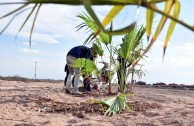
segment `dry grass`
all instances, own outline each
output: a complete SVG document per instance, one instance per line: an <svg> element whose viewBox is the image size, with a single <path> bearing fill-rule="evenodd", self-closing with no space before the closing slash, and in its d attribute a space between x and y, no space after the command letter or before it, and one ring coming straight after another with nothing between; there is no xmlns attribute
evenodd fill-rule
<svg viewBox="0 0 194 126"><path fill-rule="evenodd" d="M59 83L63 82L63 80L59 80L47 79L32 79L18 76L19 75L14 76L5 76L7 77L0 76L0 80L13 81L27 82L25 83L29 82L42 82L55 83Z"/></svg>

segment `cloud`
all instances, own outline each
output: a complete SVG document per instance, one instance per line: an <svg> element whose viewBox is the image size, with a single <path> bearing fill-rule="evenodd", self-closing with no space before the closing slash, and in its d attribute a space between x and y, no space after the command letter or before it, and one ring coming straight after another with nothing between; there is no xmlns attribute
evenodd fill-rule
<svg viewBox="0 0 194 126"><path fill-rule="evenodd" d="M33 42L38 42L50 44L56 44L60 42L56 39L54 38L56 37L52 37L52 35L41 33L33 33L32 38L32 42L35 43ZM25 32L21 32L18 37L28 38L27 39L29 38L29 33Z"/></svg>
<svg viewBox="0 0 194 126"><path fill-rule="evenodd" d="M38 50L26 48L23 48L21 51L25 53L38 54L41 52Z"/></svg>
<svg viewBox="0 0 194 126"><path fill-rule="evenodd" d="M30 46L30 43L28 42L23 42L23 46L24 45ZM31 45L35 45L34 41L33 43L32 41Z"/></svg>
<svg viewBox="0 0 194 126"><path fill-rule="evenodd" d="M86 12L84 7L82 6L57 5L55 4L44 4L41 8L38 14L38 16L35 24L34 31L32 37L32 41L35 42L41 42L50 44L54 44L59 43L59 39L69 39L73 41L81 40L80 39L80 35L82 39L87 38L87 36L83 30L81 30L77 32L75 27L81 23L81 19L77 18L76 16L77 14L82 12ZM25 12L16 17L9 27L5 32L5 33L10 35L14 37L16 35L22 24L28 15L30 11L31 10L29 10ZM18 38L22 38L29 39L29 36L34 16L34 13L32 16L25 25L20 33L19 32ZM110 10L111 6L103 6L103 10L98 7L94 7L96 13L102 21L104 17L105 11L107 12ZM18 7L18 5L14 5L12 6L5 6L0 13L0 15L2 15ZM4 27L8 21L11 17L9 17L2 20L0 28L2 29L3 25Z"/></svg>
<svg viewBox="0 0 194 126"><path fill-rule="evenodd" d="M51 35L51 37L67 39L80 39L80 34L85 34L82 32L77 32L75 28L75 27L81 23L79 19L79 18L76 17L76 13L77 15L79 11L80 12L84 11L84 10L83 6L76 6L58 5L44 5L40 10L40 12L38 16L37 21L35 28L35 32L47 33L47 34ZM53 11L48 11L48 10L52 10Z"/></svg>
<svg viewBox="0 0 194 126"><path fill-rule="evenodd" d="M163 48L164 40L158 39L156 41L149 52L146 54L149 58L146 59L146 62L148 62L148 64L152 64L147 66L150 67L157 68L158 65L162 65L167 67L168 65L168 68L173 68L176 66L177 68L184 67L194 67L193 65L194 63L192 58L194 54L194 43L189 41L182 42L174 40L171 40L168 45L164 59L165 60L161 59L163 58ZM148 45L146 44L145 44L146 46ZM163 62L161 61L163 60Z"/></svg>
<svg viewBox="0 0 194 126"><path fill-rule="evenodd" d="M33 34L33 38L32 36L33 41L42 42L42 43L55 44L59 43L59 41L53 37L47 34L37 33Z"/></svg>
<svg viewBox="0 0 194 126"><path fill-rule="evenodd" d="M171 41L167 50L167 52L164 58L164 60L162 63L162 56L163 52L162 47L163 49L163 43L161 40L157 40L155 44L153 46L150 52L150 53L145 54L150 58L146 58L144 62L143 62L145 66L144 68L147 72L145 77L143 77L144 80L148 82L154 83L155 82L160 82L160 81L168 83L174 82L177 83L185 83L190 84L193 79L192 79L191 75L193 75L194 61L193 57L194 53L194 44L189 42L182 43L174 42L176 41Z"/></svg>
<svg viewBox="0 0 194 126"><path fill-rule="evenodd" d="M182 45L176 47L176 50L179 50L180 53L184 53L183 52L187 55L192 55L193 57L194 47L194 43L188 42L186 43L185 43Z"/></svg>
<svg viewBox="0 0 194 126"><path fill-rule="evenodd" d="M81 24L76 16L77 12L81 12L85 9L81 6L72 6L47 4L42 6L39 12L35 25L33 36L35 38L37 37L36 34L43 33L53 39L54 40L49 39L51 40L47 43L58 43L55 39L59 38L57 37L64 38L79 38L79 37L81 33L76 32L75 26L79 24ZM30 11L31 10L29 10L24 13L21 14L15 18L15 19L4 33L11 35L16 35L22 24ZM20 35L21 33L18 34L21 36L18 36L22 38L24 37L28 37L29 39L29 35L31 28L32 24L34 15L32 15L32 16L25 25L22 30L22 32L27 34L25 35L27 36ZM10 6L3 7L3 8L0 13L1 16L15 8L19 7L16 5L12 6L10 10ZM2 29L7 23L11 17L8 17L2 20L1 19L1 24L0 28ZM41 34L41 38L43 37Z"/></svg>

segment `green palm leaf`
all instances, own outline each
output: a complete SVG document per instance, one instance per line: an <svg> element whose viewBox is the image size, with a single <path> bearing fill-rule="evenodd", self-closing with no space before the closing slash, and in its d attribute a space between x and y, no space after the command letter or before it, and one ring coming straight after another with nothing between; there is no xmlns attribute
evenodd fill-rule
<svg viewBox="0 0 194 126"><path fill-rule="evenodd" d="M170 38L172 34L175 27L176 23L175 21L171 21L170 26L169 26L165 41L164 46L163 57L164 57L167 46ZM174 5L174 9L173 16L174 17L178 19L180 11L180 2L177 0L176 1Z"/></svg>
<svg viewBox="0 0 194 126"><path fill-rule="evenodd" d="M94 42L92 47L95 49L96 53L100 56L103 56L104 51L103 50L100 43L99 44L95 43Z"/></svg>
<svg viewBox="0 0 194 126"><path fill-rule="evenodd" d="M79 58L76 60L72 62L74 63L70 66L77 68L80 68L81 70L80 74L84 74L85 77L87 77L92 73L94 73L96 76L99 72L94 62L88 59L83 58Z"/></svg>
<svg viewBox="0 0 194 126"><path fill-rule="evenodd" d="M139 59L133 62L132 67L133 68L136 66L134 65L138 65L137 64L143 56L147 53L154 43L161 31L162 30L165 23L167 19L167 17L163 15L156 30L154 35L151 40L151 41L147 47L139 58ZM174 1L173 0L170 0L166 1L166 2L164 10L165 13L168 14L171 12L172 7L174 3ZM152 5L154 7L151 7L156 9L156 7Z"/></svg>
<svg viewBox="0 0 194 126"><path fill-rule="evenodd" d="M97 101L97 103L102 104L108 106L108 108L105 114L107 116L114 115L125 109L127 107L126 100L126 95L122 94L119 94L119 95L111 97L108 98L103 100Z"/></svg>
<svg viewBox="0 0 194 126"><path fill-rule="evenodd" d="M25 20L18 32L22 31L21 30L29 19L32 14L37 6L37 4L35 4L31 11Z"/></svg>
<svg viewBox="0 0 194 126"><path fill-rule="evenodd" d="M24 9L14 15L4 28L2 30L0 33L0 35L5 31L16 17L20 14L28 10L29 9L31 8L27 8L25 9Z"/></svg>
<svg viewBox="0 0 194 126"><path fill-rule="evenodd" d="M30 4L25 4L20 7L6 14L1 17L0 18L1 19L2 19L15 13L19 11L29 5Z"/></svg>
<svg viewBox="0 0 194 126"><path fill-rule="evenodd" d="M132 23L126 27L125 27L121 29L112 31L107 31L109 30L104 29L104 27L99 20L96 15L92 8L91 9L92 2L88 0L85 0L83 4L84 4L85 8L91 17L99 28L96 32L96 33L93 38L99 34L101 30L105 33L112 35L124 34L129 32L133 30L134 29L136 25L136 21ZM113 18L109 19L105 22L107 23L113 20L111 19ZM129 0L128 0L128 2L132 2L133 4L134 0ZM122 11L122 6L121 8L117 10L120 12L121 9ZM138 4L139 3L138 0L135 0ZM124 2L123 0L122 2ZM116 14L118 14L117 12ZM113 10L114 12L114 9ZM112 12L111 13L112 15ZM114 14L113 15L114 17Z"/></svg>
<svg viewBox="0 0 194 126"><path fill-rule="evenodd" d="M119 14L121 10L124 10L122 9L126 6L113 6L112 8L103 20L102 23L102 24L104 27L108 25L111 21L113 21L114 18Z"/></svg>
<svg viewBox="0 0 194 126"><path fill-rule="evenodd" d="M135 43L134 41L133 51L134 50L140 45L142 38L145 33L146 30L144 26L141 26L136 34L135 41L134 39Z"/></svg>
<svg viewBox="0 0 194 126"><path fill-rule="evenodd" d="M30 47L31 45L31 41L32 35L34 28L37 17L37 16L42 4L39 5L34 18L31 30L30 34L30 38L29 43L30 41Z"/></svg>
<svg viewBox="0 0 194 126"><path fill-rule="evenodd" d="M85 69L86 72L92 72L95 68L96 70L96 67L94 63L95 62L93 62L90 60L83 58L78 58L78 59L74 61L73 67L78 67L82 69Z"/></svg>
<svg viewBox="0 0 194 126"><path fill-rule="evenodd" d="M123 58L131 61L132 60L136 59L138 57L134 57L134 54L138 49L141 44L142 41L141 40L143 36L145 33L145 29L142 25L139 29L135 29L131 32L127 33L122 40L123 41L120 45L120 49L118 51L119 54L117 55L119 55Z"/></svg>
<svg viewBox="0 0 194 126"><path fill-rule="evenodd" d="M164 26L165 22L166 24L167 17L166 16L162 16L162 17L156 30L154 35L153 35L152 39L150 43L154 43L157 38L162 30ZM174 4L173 0L170 0L166 2L164 12L168 14L171 12L173 4Z"/></svg>
<svg viewBox="0 0 194 126"><path fill-rule="evenodd" d="M154 11L150 10L152 9L147 9L146 12L146 27L147 37L147 41L149 41L149 39L151 32L153 22L154 16Z"/></svg>
<svg viewBox="0 0 194 126"><path fill-rule="evenodd" d="M32 14L37 6L37 5L36 3L28 15L20 28L17 33L15 37L15 40L17 38L18 34L22 29L25 25L26 23L29 19ZM31 35L32 31L30 34L30 42L31 40ZM32 24L32 29L30 30L33 30L33 26ZM33 24L35 23L34 21ZM30 43L31 45L31 42Z"/></svg>
<svg viewBox="0 0 194 126"><path fill-rule="evenodd" d="M91 40L92 40L94 33L97 32L98 28L97 24L90 18L92 17L90 17L86 14L83 12L84 13L80 13L76 16L79 18L83 20L84 22L77 26L76 25L77 30L79 30L83 28L87 28L85 30L88 32L92 31L90 32L92 32L89 36L84 43L85 43L85 44ZM98 37L99 41L103 42L106 46L107 45L110 43L110 36L101 31L98 35Z"/></svg>

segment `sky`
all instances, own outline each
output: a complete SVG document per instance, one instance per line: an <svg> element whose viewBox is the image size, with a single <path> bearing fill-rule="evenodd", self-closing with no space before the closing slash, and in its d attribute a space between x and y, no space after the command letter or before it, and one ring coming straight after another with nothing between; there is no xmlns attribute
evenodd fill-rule
<svg viewBox="0 0 194 126"><path fill-rule="evenodd" d="M31 29L33 19L32 17L18 34L18 31L30 11L27 11L17 16L8 28L0 37L0 76L13 76L15 75L30 78L34 78L35 70L35 62L37 62L37 78L42 79L64 79L65 75L64 70L66 54L72 47L83 44L88 35L84 30L77 31L75 27L81 23L82 21L75 16L79 13L83 12L87 13L83 6L78 6L56 5L48 4L50 5L43 5L40 10L37 19L32 37L32 44L30 48L29 43L29 33ZM141 62L145 65L142 70L145 71L145 75L140 79L136 77L137 81L144 81L150 84L158 82L184 84L194 84L194 34L193 32L178 24L176 27L168 45L164 60L162 60L163 50L163 45L169 23L168 21L159 37L151 49L146 55L148 58ZM113 25L115 29L121 28L134 21L136 17L137 6L127 6L114 21ZM180 19L183 20L189 24L193 25L194 17L190 14L193 10L194 1L189 1L181 0L181 8ZM94 6L93 9L101 22L112 6ZM140 12L137 16L137 21L138 25L145 25L145 8L139 7ZM5 6L0 5L0 16L18 7L16 5L9 5ZM11 17L9 17L0 20L0 30L4 28ZM155 30L160 19L160 15L156 13L154 21L153 30ZM121 41L121 36L117 36L113 38L113 43L116 44ZM145 47L147 46L146 35L143 39ZM8 0L2 0L0 2L8 2ZM157 7L162 8L162 4ZM10 1L19 1L17 0L9 0ZM101 65L97 66L101 68ZM17 38L15 38L17 34Z"/></svg>

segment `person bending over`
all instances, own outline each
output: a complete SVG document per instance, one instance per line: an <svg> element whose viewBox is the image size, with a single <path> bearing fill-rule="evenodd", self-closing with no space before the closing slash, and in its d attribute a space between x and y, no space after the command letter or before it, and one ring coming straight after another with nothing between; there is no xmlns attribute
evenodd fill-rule
<svg viewBox="0 0 194 126"><path fill-rule="evenodd" d="M76 68L72 67L73 62L77 59L80 58L84 58L89 59L93 61L95 61L95 60L97 56L97 54L93 48L94 47L89 48L85 46L75 46L77 47L73 47L67 54L66 59L67 66L69 71L69 74L67 78L66 85L66 93L82 94L78 91L78 84L80 80L79 74L80 70L80 68ZM72 93L71 90L70 90L73 78L74 76L74 85Z"/></svg>

